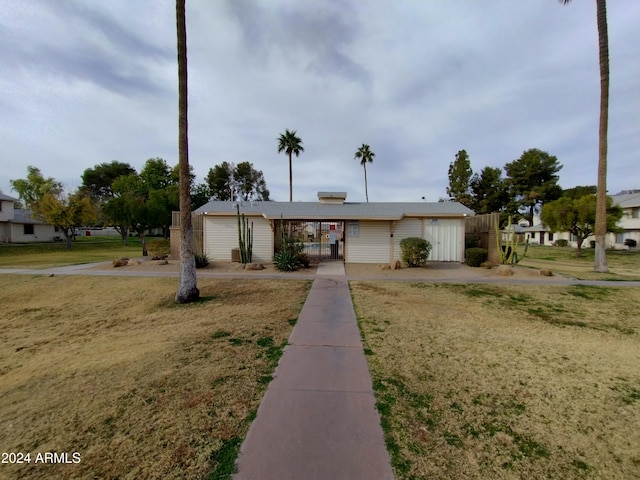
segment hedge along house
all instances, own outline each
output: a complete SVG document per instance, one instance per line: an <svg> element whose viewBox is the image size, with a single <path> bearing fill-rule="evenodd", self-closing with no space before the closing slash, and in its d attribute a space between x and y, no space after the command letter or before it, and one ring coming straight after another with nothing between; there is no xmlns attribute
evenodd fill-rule
<svg viewBox="0 0 640 480"><path fill-rule="evenodd" d="M346 202L346 192L318 192L318 202L247 202L211 201L193 212L202 216L203 251L212 260L233 260L232 251L238 248L238 230L237 207L253 226L253 261L270 262L279 247L283 227L287 234L303 243L306 252L310 257L318 259L340 259L348 263L387 263L401 259L400 241L407 237L422 237L433 245L429 261L464 262L465 217L474 215L473 211L457 202L419 203L356 203Z"/></svg>

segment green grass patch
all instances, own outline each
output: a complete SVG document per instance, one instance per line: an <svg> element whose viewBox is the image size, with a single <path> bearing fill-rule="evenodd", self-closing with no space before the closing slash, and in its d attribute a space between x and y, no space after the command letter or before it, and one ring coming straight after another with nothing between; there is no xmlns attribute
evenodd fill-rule
<svg viewBox="0 0 640 480"><path fill-rule="evenodd" d="M40 269L99 262L110 261L124 257L140 257L143 252L138 238L129 238L129 246L124 246L121 237L79 237L73 242L71 250L67 250L64 242L57 242L34 244L0 244L0 268L25 268Z"/></svg>

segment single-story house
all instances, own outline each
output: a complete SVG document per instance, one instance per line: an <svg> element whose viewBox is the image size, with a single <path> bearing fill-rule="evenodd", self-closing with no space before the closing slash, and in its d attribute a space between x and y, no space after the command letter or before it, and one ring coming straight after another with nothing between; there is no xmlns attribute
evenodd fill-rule
<svg viewBox="0 0 640 480"><path fill-rule="evenodd" d="M623 215L617 226L622 230L617 233L608 233L606 237L606 248L619 249L625 249L625 240L630 239L635 240L640 246L640 193L625 194L612 196L613 203L622 209ZM539 215L534 218L537 222L534 226L522 228L521 232L528 238L531 244L548 245L552 245L558 240L567 240L569 246L577 248L577 238L568 232L551 232L549 228L540 223ZM593 235L586 238L583 243L582 247L585 248L590 246L595 237Z"/></svg>
<svg viewBox="0 0 640 480"><path fill-rule="evenodd" d="M341 259L349 263L388 263L401 258L400 240L407 237L422 237L432 244L431 261L464 262L465 217L474 215L473 211L458 202L417 203L364 203L346 202L347 193L343 192L318 192L318 202L249 202L211 201L197 209L194 213L202 216L202 233L203 251L211 260L232 260L232 250L238 248L238 231L237 208L253 226L253 260L260 262L271 261L281 238L281 227L285 228L287 234L302 241L306 252L312 257Z"/></svg>
<svg viewBox="0 0 640 480"><path fill-rule="evenodd" d="M15 208L15 204L19 200L2 193L0 193L0 241L6 243L20 243L49 242L54 240L60 236L53 225L46 224L45 222L34 217L30 210Z"/></svg>

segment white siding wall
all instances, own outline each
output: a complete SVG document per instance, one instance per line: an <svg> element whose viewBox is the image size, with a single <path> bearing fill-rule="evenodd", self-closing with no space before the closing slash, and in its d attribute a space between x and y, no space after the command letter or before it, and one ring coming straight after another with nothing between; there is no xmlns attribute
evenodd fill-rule
<svg viewBox="0 0 640 480"><path fill-rule="evenodd" d="M390 262L391 245L390 242L390 222L386 221L373 222L369 221L360 221L359 237L347 237L347 257L345 261L351 263L386 263Z"/></svg>
<svg viewBox="0 0 640 480"><path fill-rule="evenodd" d="M236 217L205 217L204 222L204 250L211 260L231 260L231 250L238 247L238 226ZM252 259L256 262L271 262L273 255L273 236L269 221L261 217L249 217L248 221L252 221L254 230L253 239Z"/></svg>
<svg viewBox="0 0 640 480"><path fill-rule="evenodd" d="M431 261L449 261L462 262L463 249L464 245L463 226L464 220L454 219L424 219L424 238L430 242L432 246L432 250L429 259Z"/></svg>
<svg viewBox="0 0 640 480"><path fill-rule="evenodd" d="M14 216L14 202L6 201L2 200L4 201L0 201L0 221L5 222L11 220L13 220Z"/></svg>
<svg viewBox="0 0 640 480"><path fill-rule="evenodd" d="M412 237L418 237L422 238L423 234L422 227L422 220L415 218L406 218L396 223L393 241L394 247L393 260L400 260L402 257L402 251L400 246L400 242L403 238Z"/></svg>
<svg viewBox="0 0 640 480"><path fill-rule="evenodd" d="M16 243L26 243L49 242L53 241L54 237L58 236L62 237L62 233L56 233L53 225L34 224L34 234L24 234L24 224L11 224L11 242Z"/></svg>

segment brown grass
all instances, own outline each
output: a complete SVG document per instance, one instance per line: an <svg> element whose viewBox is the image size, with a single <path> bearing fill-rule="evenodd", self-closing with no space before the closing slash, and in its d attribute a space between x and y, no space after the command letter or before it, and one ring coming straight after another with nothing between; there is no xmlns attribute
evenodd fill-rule
<svg viewBox="0 0 640 480"><path fill-rule="evenodd" d="M155 278L0 276L0 303L3 307L0 322L0 399L0 444L5 452L31 452L32 464L0 465L0 478L201 478L216 469L216 455L227 443L242 438L258 405L282 346L286 342L311 282L268 280L199 280L203 302L180 306L171 301L177 287L177 279ZM82 461L76 465L45 465L33 463L36 452L80 452Z"/></svg>
<svg viewBox="0 0 640 480"><path fill-rule="evenodd" d="M378 403L397 479L492 479L525 478L577 479L581 478L620 479L640 478L640 289L560 286L464 285L351 282L352 293L364 338Z"/></svg>

